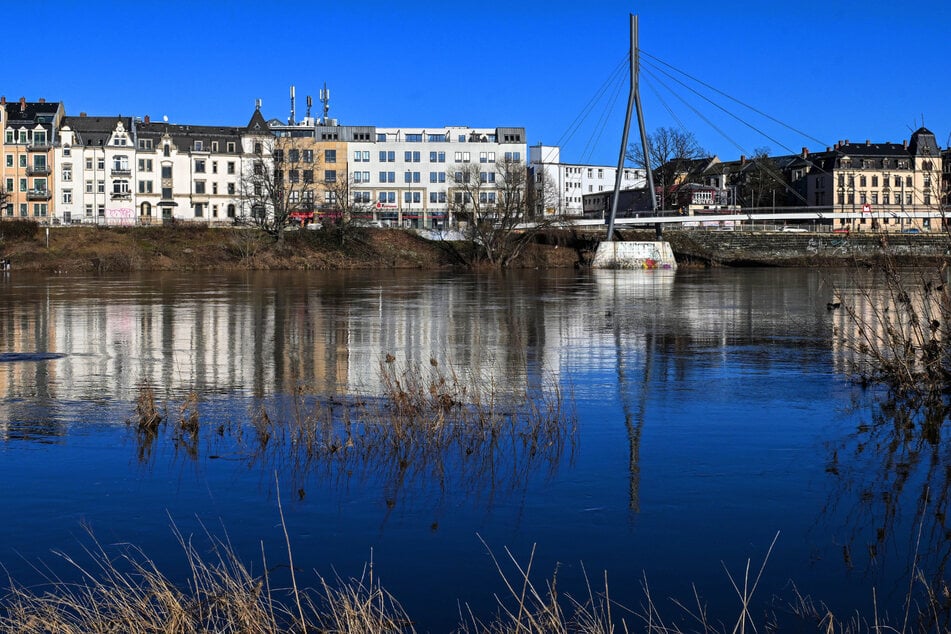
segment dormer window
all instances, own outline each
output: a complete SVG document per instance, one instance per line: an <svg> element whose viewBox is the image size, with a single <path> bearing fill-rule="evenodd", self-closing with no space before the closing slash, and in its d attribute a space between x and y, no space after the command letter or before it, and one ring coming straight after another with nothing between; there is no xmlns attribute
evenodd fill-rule
<svg viewBox="0 0 951 634"><path fill-rule="evenodd" d="M197 141L194 141L194 150L197 151L202 151L203 149L203 142L199 140L195 140Z"/></svg>

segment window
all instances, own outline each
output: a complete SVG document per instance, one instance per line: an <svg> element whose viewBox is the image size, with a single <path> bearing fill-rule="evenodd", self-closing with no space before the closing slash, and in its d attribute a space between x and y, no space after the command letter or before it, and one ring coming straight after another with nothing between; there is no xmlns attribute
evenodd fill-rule
<svg viewBox="0 0 951 634"><path fill-rule="evenodd" d="M33 213L34 217L44 217L47 215L48 207L47 203L34 203L33 209Z"/></svg>
<svg viewBox="0 0 951 634"><path fill-rule="evenodd" d="M194 192L196 194L202 194L202 195L206 193L206 181L195 181L194 186L195 187Z"/></svg>
<svg viewBox="0 0 951 634"><path fill-rule="evenodd" d="M404 162L420 162L420 152L416 151L406 151L404 154Z"/></svg>
<svg viewBox="0 0 951 634"><path fill-rule="evenodd" d="M203 217L204 213L204 209L205 207L204 203L194 203L194 216L197 218Z"/></svg>
<svg viewBox="0 0 951 634"><path fill-rule="evenodd" d="M294 163L298 163L300 160L300 153L299 149L293 148L288 150L288 161Z"/></svg>
<svg viewBox="0 0 951 634"><path fill-rule="evenodd" d="M308 163L314 163L314 153L312 149L306 149L302 151L303 162Z"/></svg>
<svg viewBox="0 0 951 634"><path fill-rule="evenodd" d="M153 170L153 163L152 159L138 159L138 170L141 172L151 173Z"/></svg>
<svg viewBox="0 0 951 634"><path fill-rule="evenodd" d="M6 180L6 188L7 192L13 192L14 190L14 179L9 177Z"/></svg>
<svg viewBox="0 0 951 634"><path fill-rule="evenodd" d="M62 169L62 180L69 183L72 179L72 165L67 163L68 164L63 164Z"/></svg>
<svg viewBox="0 0 951 634"><path fill-rule="evenodd" d="M430 172L430 178L429 183L446 183L445 179L446 175L445 172Z"/></svg>
<svg viewBox="0 0 951 634"><path fill-rule="evenodd" d="M92 180L86 180L85 183L85 192L90 194L94 192L94 185Z"/></svg>
<svg viewBox="0 0 951 634"><path fill-rule="evenodd" d="M153 150L153 139L138 139L138 149L149 151Z"/></svg>
<svg viewBox="0 0 951 634"><path fill-rule="evenodd" d="M211 151L214 152L218 152L219 146L217 141L212 141L211 144Z"/></svg>
<svg viewBox="0 0 951 634"><path fill-rule="evenodd" d="M324 175L324 183L332 183L336 182L336 170L325 170Z"/></svg>
<svg viewBox="0 0 951 634"><path fill-rule="evenodd" d="M139 180L138 183L138 192L142 194L153 193L153 181L149 181Z"/></svg>
<svg viewBox="0 0 951 634"><path fill-rule="evenodd" d="M105 158L104 156L102 157L98 157L97 160L97 170L105 170Z"/></svg>
<svg viewBox="0 0 951 634"><path fill-rule="evenodd" d="M6 157L6 167L11 168L14 166L14 158L13 154L7 154Z"/></svg>
<svg viewBox="0 0 951 634"><path fill-rule="evenodd" d="M324 151L324 161L327 163L336 163L336 149L329 149Z"/></svg>
<svg viewBox="0 0 951 634"><path fill-rule="evenodd" d="M259 155L263 154L263 147L261 143L256 141L253 145L253 153L257 155Z"/></svg>
<svg viewBox="0 0 951 634"><path fill-rule="evenodd" d="M93 213L93 205L91 204L86 204L85 207L85 216L88 217L92 217Z"/></svg>
<svg viewBox="0 0 951 634"><path fill-rule="evenodd" d="M23 217L27 217L27 203L20 203L20 216Z"/></svg>
<svg viewBox="0 0 951 634"><path fill-rule="evenodd" d="M314 172L312 169L302 170L303 182L311 185L314 181Z"/></svg>
<svg viewBox="0 0 951 634"><path fill-rule="evenodd" d="M168 179L172 178L172 165L161 165L161 177L164 179Z"/></svg>
<svg viewBox="0 0 951 634"><path fill-rule="evenodd" d="M423 138L423 135L418 133L411 134L406 134L406 142L422 142Z"/></svg>
<svg viewBox="0 0 951 634"><path fill-rule="evenodd" d="M170 156L170 147L168 143L165 143L163 147L163 154L166 158Z"/></svg>
<svg viewBox="0 0 951 634"><path fill-rule="evenodd" d="M874 187L878 187L879 183L879 179L877 175L873 175L871 181L872 186Z"/></svg>
<svg viewBox="0 0 951 634"><path fill-rule="evenodd" d="M113 189L112 193L118 195L122 195L130 193L129 185L129 181L125 179L119 179L113 181Z"/></svg>
<svg viewBox="0 0 951 634"><path fill-rule="evenodd" d="M173 198L172 193L172 188L170 187L163 187L162 190L162 199L166 200L170 200Z"/></svg>
<svg viewBox="0 0 951 634"><path fill-rule="evenodd" d="M28 167L27 166L27 157L24 153L19 156L19 167L24 168Z"/></svg>
<svg viewBox="0 0 951 634"><path fill-rule="evenodd" d="M227 184L227 193L230 195L234 195L236 192L236 187L235 183L231 182Z"/></svg>
<svg viewBox="0 0 951 634"><path fill-rule="evenodd" d="M370 191L363 191L361 192L354 192L354 203L370 203Z"/></svg>
<svg viewBox="0 0 951 634"><path fill-rule="evenodd" d="M376 138L378 143L379 142L385 142L386 140L386 134L384 133L377 133Z"/></svg>
<svg viewBox="0 0 951 634"><path fill-rule="evenodd" d="M206 173L206 163L204 159L195 159L195 173Z"/></svg>
<svg viewBox="0 0 951 634"><path fill-rule="evenodd" d="M212 165L212 173L217 175L218 171L218 162L213 160Z"/></svg>
<svg viewBox="0 0 951 634"><path fill-rule="evenodd" d="M227 142L226 148L228 153L234 153L236 147L235 142Z"/></svg>
<svg viewBox="0 0 951 634"><path fill-rule="evenodd" d="M446 142L448 137L444 134L429 134L426 139L430 142Z"/></svg>
<svg viewBox="0 0 951 634"><path fill-rule="evenodd" d="M97 193L105 193L105 182L102 180L98 180L97 183Z"/></svg>
<svg viewBox="0 0 951 634"><path fill-rule="evenodd" d="M296 183L300 182L300 171L296 169L291 169L288 173L288 180L292 183Z"/></svg>
<svg viewBox="0 0 951 634"><path fill-rule="evenodd" d="M72 190L62 190L62 204L72 204Z"/></svg>
<svg viewBox="0 0 951 634"><path fill-rule="evenodd" d="M229 204L227 207L227 217L230 218L235 218L236 213L236 209L234 204Z"/></svg>
<svg viewBox="0 0 951 634"><path fill-rule="evenodd" d="M199 140L195 140L194 143L193 147L194 151L203 151L203 141Z"/></svg>

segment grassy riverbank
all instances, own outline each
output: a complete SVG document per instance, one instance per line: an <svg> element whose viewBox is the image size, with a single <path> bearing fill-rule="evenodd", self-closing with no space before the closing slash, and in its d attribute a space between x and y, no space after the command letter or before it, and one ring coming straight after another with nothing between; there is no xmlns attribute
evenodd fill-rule
<svg viewBox="0 0 951 634"><path fill-rule="evenodd" d="M409 231L391 229L351 228L345 232L330 228L313 231L288 231L282 245L255 229L178 225L147 227L53 227L48 230L31 223L0 223L0 255L10 261L12 270L57 273L92 273L170 270L311 270L397 268L437 268L463 266L468 261L467 244L426 240ZM571 267L579 260L576 250L534 243L517 263L521 267Z"/></svg>

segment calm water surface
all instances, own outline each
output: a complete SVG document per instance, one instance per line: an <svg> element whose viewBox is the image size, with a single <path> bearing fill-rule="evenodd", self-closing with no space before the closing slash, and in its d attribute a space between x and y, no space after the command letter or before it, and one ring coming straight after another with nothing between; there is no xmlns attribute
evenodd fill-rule
<svg viewBox="0 0 951 634"><path fill-rule="evenodd" d="M849 284L843 272L753 269L667 272L521 272L503 276L405 271L363 273L157 274L129 277L34 277L17 273L0 278L0 472L3 481L0 562L17 581L35 582L44 566L68 578L70 569L55 552L80 553L88 526L103 545L131 543L142 547L172 577L184 576L185 564L171 526L188 535L225 537L259 573L262 549L277 569L287 562L277 502L280 498L299 569L355 577L372 557L375 572L424 630L447 631L457 622L461 604L487 616L504 588L485 547L527 561L533 547L540 581L558 568L560 590L583 596L583 569L599 584L607 570L613 600L639 608L644 577L667 614L678 615L668 596L691 602L695 585L713 615L731 622L739 612L726 571L741 576L748 558L758 565L779 533L757 595L765 602L796 587L843 613L870 608L874 586L881 605L895 606L902 596L918 528L926 528L919 553L928 571L943 575L940 560L948 553L941 519L919 522L916 503L940 448L903 448L899 459L883 450L894 438L873 435L875 402L848 382L836 336L846 325L840 313L826 309L836 284ZM578 419L577 435L555 459L435 481L425 475L397 486L370 463L354 471L296 464L277 453L257 460L232 436L264 398L277 413L292 397L373 398L381 394L381 361L390 353L401 367L427 367L432 357L467 380L489 381L505 392L555 383L572 396ZM192 446L168 431L144 448L129 425L139 385L150 383L173 421L188 393L196 392L203 433Z"/></svg>

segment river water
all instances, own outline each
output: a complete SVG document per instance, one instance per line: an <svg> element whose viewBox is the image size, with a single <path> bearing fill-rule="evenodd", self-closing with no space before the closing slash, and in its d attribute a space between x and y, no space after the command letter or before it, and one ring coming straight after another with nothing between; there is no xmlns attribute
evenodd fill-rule
<svg viewBox="0 0 951 634"><path fill-rule="evenodd" d="M141 547L171 578L183 579L187 569L174 530L197 541L224 538L255 571L287 569L282 512L300 574L356 577L372 559L374 575L400 600L421 631L448 631L470 608L482 618L491 614L505 589L489 551L512 573L506 551L531 568L540 585L557 570L559 590L584 599L586 573L597 592L607 574L612 599L636 611L644 603L643 584L668 619L690 621L672 599L693 605L695 589L713 617L731 623L740 612L730 575L740 583L748 560L755 574L775 539L756 594L757 614L800 591L826 603L841 617L856 609L870 615L874 595L880 610L899 611L916 545L924 572L941 576L948 545L941 508L919 513L920 496L934 486L943 447L895 441L879 419L875 396L849 382L838 337L849 327L841 311L827 308L836 288L850 284L845 271L742 269L667 272L533 271L504 274L413 271L231 274L187 273L102 277L8 275L0 279L0 509L0 562L15 580L35 584L46 571L69 579L76 574L58 552L78 557L92 536L107 549L123 543ZM445 372L503 395L558 388L578 425L532 461L503 453L474 470L438 458L399 483L375 455L344 464L299 459L291 439L276 436L268 452L253 451L253 413L266 406L274 418L292 419L299 404L381 398L384 367L431 372L430 358ZM143 384L151 386L166 417L163 431L146 442L134 431L135 401ZM175 429L194 412L202 430L191 437Z"/></svg>

